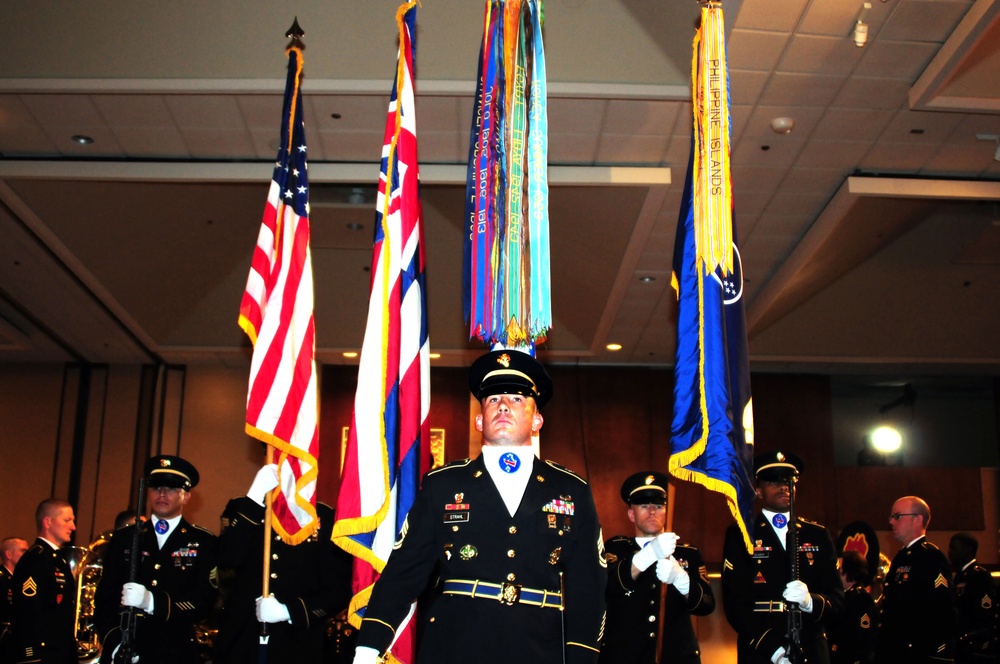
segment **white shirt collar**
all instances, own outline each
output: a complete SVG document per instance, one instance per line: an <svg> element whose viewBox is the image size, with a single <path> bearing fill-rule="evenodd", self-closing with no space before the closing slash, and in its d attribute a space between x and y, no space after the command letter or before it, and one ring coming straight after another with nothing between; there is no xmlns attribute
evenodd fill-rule
<svg viewBox="0 0 1000 664"><path fill-rule="evenodd" d="M51 541L44 537L39 536L39 540L40 539L46 542L52 549L57 551L61 548Z"/></svg>

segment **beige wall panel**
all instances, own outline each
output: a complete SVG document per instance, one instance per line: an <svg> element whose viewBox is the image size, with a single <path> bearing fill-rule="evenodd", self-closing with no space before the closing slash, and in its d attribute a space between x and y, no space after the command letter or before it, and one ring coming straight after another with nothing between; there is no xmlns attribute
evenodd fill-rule
<svg viewBox="0 0 1000 664"><path fill-rule="evenodd" d="M246 435L244 428L248 379L248 371L213 367L189 366L186 374L179 454L194 464L199 471L201 479L184 513L188 520L213 532L218 532L219 518L228 500L234 496L244 495L264 459L263 445Z"/></svg>
<svg viewBox="0 0 1000 664"><path fill-rule="evenodd" d="M93 508L93 525L91 531L78 533L77 542L83 545L93 540L99 534L113 527L114 518L119 511L129 508L134 500L132 476L136 421L140 388L141 367L134 365L109 366L102 436L100 440L100 452L95 493L96 498Z"/></svg>
<svg viewBox="0 0 1000 664"><path fill-rule="evenodd" d="M52 481L63 374L63 365L0 365L0 419L4 424L0 429L0 455L4 488L0 495L0 537L17 536L32 541L35 535L34 510L39 502L50 496Z"/></svg>

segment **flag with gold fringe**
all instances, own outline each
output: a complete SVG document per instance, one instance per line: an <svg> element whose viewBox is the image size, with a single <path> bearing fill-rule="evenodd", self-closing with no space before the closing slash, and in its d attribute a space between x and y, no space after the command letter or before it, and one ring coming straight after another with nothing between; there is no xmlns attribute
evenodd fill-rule
<svg viewBox="0 0 1000 664"><path fill-rule="evenodd" d="M678 296L678 321L673 414L669 471L677 479L695 482L724 495L750 551L748 524L752 523L755 496L752 482L753 422L740 255L736 244L730 171L731 123L722 8L712 2L702 8L701 23L694 44L692 95L694 118L691 159L686 178L675 243L673 284Z"/></svg>
<svg viewBox="0 0 1000 664"><path fill-rule="evenodd" d="M466 208L468 231L465 235L463 283L465 315L470 327L470 337L507 347L530 346L544 339L551 325L548 212L547 153L547 100L541 0L487 0L469 150Z"/></svg>
<svg viewBox="0 0 1000 664"><path fill-rule="evenodd" d="M306 148L301 99L302 51L298 46L288 48L288 72L283 109L280 144L262 222L240 308L239 324L254 344L247 402L246 432L277 450L280 485L273 495L273 528L286 542L294 545L307 539L318 527L315 506L319 448L313 283L311 260Z"/></svg>
<svg viewBox="0 0 1000 664"><path fill-rule="evenodd" d="M419 186L413 76L417 3L401 4L396 16L399 29L399 50L396 74L389 103L378 192L368 317L360 359L357 390L341 480L333 542L355 556L352 582L354 594L349 609L349 622L359 628L375 582L382 571L418 490L420 478L429 468L430 355L426 311L425 263L422 214ZM390 653L396 660L407 663L415 660L415 605L397 631Z"/></svg>

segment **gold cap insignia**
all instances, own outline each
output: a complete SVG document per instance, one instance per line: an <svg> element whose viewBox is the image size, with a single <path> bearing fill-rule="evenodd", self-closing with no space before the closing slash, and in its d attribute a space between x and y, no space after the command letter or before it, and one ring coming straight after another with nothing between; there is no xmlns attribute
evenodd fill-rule
<svg viewBox="0 0 1000 664"><path fill-rule="evenodd" d="M171 463L169 459L161 459L160 462L160 466L166 468L164 467L168 467L172 464Z"/></svg>
<svg viewBox="0 0 1000 664"><path fill-rule="evenodd" d="M497 357L497 363L505 367L505 368L509 368L511 359L508 354L504 353Z"/></svg>
<svg viewBox="0 0 1000 664"><path fill-rule="evenodd" d="M778 452L776 456L777 461L782 462L783 462L787 459L786 458L784 454L780 452Z"/></svg>
<svg viewBox="0 0 1000 664"><path fill-rule="evenodd" d="M653 475L648 475L645 479L645 485L649 485L653 483L655 479Z"/></svg>

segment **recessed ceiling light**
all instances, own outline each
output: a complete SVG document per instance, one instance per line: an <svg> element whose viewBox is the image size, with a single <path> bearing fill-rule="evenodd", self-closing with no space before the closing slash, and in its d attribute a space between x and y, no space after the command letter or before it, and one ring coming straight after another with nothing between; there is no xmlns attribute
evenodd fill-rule
<svg viewBox="0 0 1000 664"><path fill-rule="evenodd" d="M353 231L359 231L364 228L363 224L355 222L345 224L347 229Z"/></svg>
<svg viewBox="0 0 1000 664"><path fill-rule="evenodd" d="M334 112L336 113L331 113L331 118L334 119L341 119L342 117L343 116L339 113Z"/></svg>
<svg viewBox="0 0 1000 664"><path fill-rule="evenodd" d="M357 358L359 353L355 352L345 352L341 354L343 355L343 357L350 359Z"/></svg>
<svg viewBox="0 0 1000 664"><path fill-rule="evenodd" d="M640 277L639 276L639 281L643 283L650 283L656 281L656 278L652 276L645 275Z"/></svg>
<svg viewBox="0 0 1000 664"><path fill-rule="evenodd" d="M611 343L606 345L607 350L612 351L618 351L622 349L622 345L617 343Z"/></svg>
<svg viewBox="0 0 1000 664"><path fill-rule="evenodd" d="M94 139L92 137L84 135L75 135L70 138L75 142L82 145L89 145L94 143Z"/></svg>
<svg viewBox="0 0 1000 664"><path fill-rule="evenodd" d="M430 353L429 356L430 359L440 359L441 355L440 353Z"/></svg>

